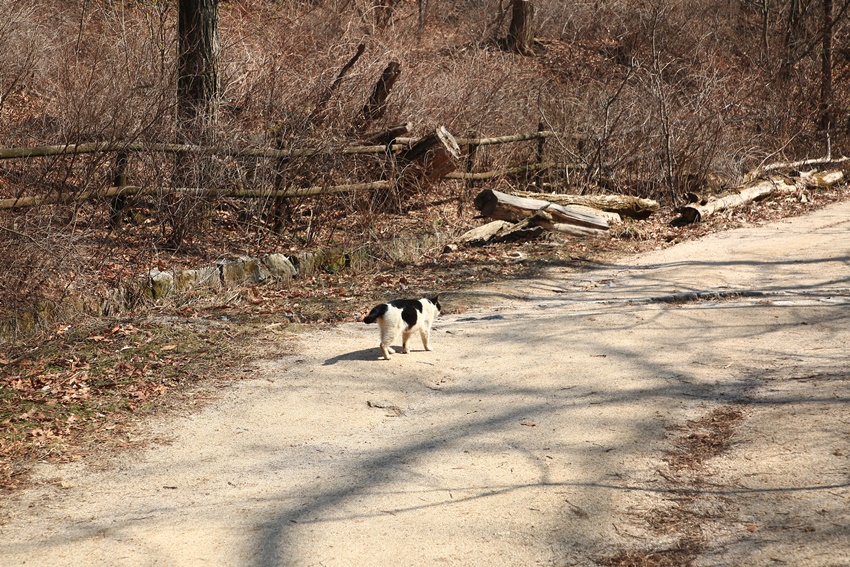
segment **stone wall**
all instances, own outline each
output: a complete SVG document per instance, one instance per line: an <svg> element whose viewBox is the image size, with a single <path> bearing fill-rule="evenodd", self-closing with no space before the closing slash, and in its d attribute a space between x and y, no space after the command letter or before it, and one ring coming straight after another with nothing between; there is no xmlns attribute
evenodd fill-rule
<svg viewBox="0 0 850 567"><path fill-rule="evenodd" d="M275 253L259 258L245 256L231 260L219 260L214 265L195 269L176 271L161 271L157 269L150 270L146 275L147 285L144 295L155 300L168 298L176 293L183 293L197 289L216 291L225 288L261 284L273 281L288 281L298 275L298 270L291 260L282 254Z"/></svg>
<svg viewBox="0 0 850 567"><path fill-rule="evenodd" d="M260 258L244 256L236 259L220 260L213 265L187 270L150 270L128 286L108 290L105 296L68 297L58 303L44 302L33 306L32 311L16 319L0 320L0 342L17 340L51 324L70 320L82 314L97 316L115 316L129 311L146 302L176 300L184 296L207 292L213 294L229 288L274 283L286 285L295 278L306 278L318 272L337 273L346 270L360 271L398 262L417 262L427 251L438 250L453 237L450 233L424 232L417 234L401 234L389 241L349 249L333 248L302 252L291 258L279 253L268 254Z"/></svg>

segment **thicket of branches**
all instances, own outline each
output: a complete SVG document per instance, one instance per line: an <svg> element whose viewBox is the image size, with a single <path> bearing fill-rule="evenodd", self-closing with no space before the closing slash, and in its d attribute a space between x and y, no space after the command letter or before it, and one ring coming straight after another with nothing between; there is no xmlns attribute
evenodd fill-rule
<svg viewBox="0 0 850 567"><path fill-rule="evenodd" d="M533 42L523 55L508 49L512 2L445 0L315 0L299 2L247 0L220 4L220 105L207 142L226 146L331 147L357 140L364 131L410 121L416 135L442 124L458 136L495 135L534 130L539 122L562 135L547 147L548 159L580 168L551 171L552 180L592 191L626 192L674 203L696 185L734 183L742 173L766 160L815 156L843 152L848 141L847 1L819 0L664 0L589 2L534 1ZM0 147L105 141L119 143L176 141L176 3L153 0L0 0L0 124ZM101 203L42 207L0 212L0 290L4 315L27 310L41 298L72 289L80 275L111 266L115 274L145 268L163 245L192 245L192 235L225 218L234 232L252 237L256 247L284 233L309 244L320 216L329 230L355 224L366 238L383 196L374 195L285 203L273 199L212 204L203 199L181 200L165 192L137 201L133 226L155 228L146 232L109 231L111 210ZM385 175L385 159L330 156L307 159L193 158L191 179L200 186L304 186L373 180ZM113 183L114 153L0 161L0 198L90 190ZM175 156L149 153L132 155L128 173L134 185L168 187L175 183ZM400 63L401 72L383 116L364 124L362 110L378 77L391 60ZM503 166L531 156L533 148L520 146L483 152L478 156L486 166ZM341 81L334 81L362 42L365 51ZM830 92L824 92L825 50L829 51Z"/></svg>

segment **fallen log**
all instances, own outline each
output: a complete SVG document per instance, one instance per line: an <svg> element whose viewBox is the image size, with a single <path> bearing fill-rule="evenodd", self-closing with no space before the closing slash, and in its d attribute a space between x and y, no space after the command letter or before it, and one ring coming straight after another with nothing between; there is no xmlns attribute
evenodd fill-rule
<svg viewBox="0 0 850 567"><path fill-rule="evenodd" d="M308 117L307 121L319 127L324 119L324 112L325 108L335 92L348 72L363 54L365 50L365 43L360 43L357 48L355 53L342 68L331 85L327 87L320 97L315 107Z"/></svg>
<svg viewBox="0 0 850 567"><path fill-rule="evenodd" d="M744 182L748 183L761 176L772 171L785 170L798 170L803 167L817 165L838 166L843 165L850 161L850 157L843 156L839 158L826 157L807 159L794 162L781 162L760 166L744 175Z"/></svg>
<svg viewBox="0 0 850 567"><path fill-rule="evenodd" d="M497 220L475 228L468 231L458 238L457 244L468 246L481 246L489 243L506 242L533 238L541 235L543 230L554 231L581 237L602 235L605 231L576 225L555 222L552 216L545 210L538 210L533 214L515 223L502 220Z"/></svg>
<svg viewBox="0 0 850 567"><path fill-rule="evenodd" d="M474 200L474 205L483 215L491 218L513 222L518 222L532 215L538 211L543 210L552 217L551 223L579 226L601 231L609 229L608 221L602 217L573 210L563 206L546 201L521 197L488 189L479 193Z"/></svg>
<svg viewBox="0 0 850 567"><path fill-rule="evenodd" d="M528 240L539 237L543 234L545 227L540 226L536 221L535 214L515 224L509 224L493 235L489 242L499 243L506 242L514 242L522 240Z"/></svg>
<svg viewBox="0 0 850 567"><path fill-rule="evenodd" d="M844 176L843 172L835 170L833 171L819 172L815 171L803 172L799 173L800 181L806 188L830 188L843 180Z"/></svg>
<svg viewBox="0 0 850 567"><path fill-rule="evenodd" d="M702 202L697 202L686 205L680 209L680 217L671 222L675 227L698 222L718 212L738 207L748 203L774 195L790 194L810 188L829 188L843 179L843 172L839 171L829 172L803 172L796 178L776 176L740 187L735 193Z"/></svg>
<svg viewBox="0 0 850 567"><path fill-rule="evenodd" d="M555 221L554 217L550 212L548 208L544 210L539 210L528 220L535 225L550 231L555 231L579 237L596 236L602 235L606 232L599 229L558 222Z"/></svg>
<svg viewBox="0 0 850 567"><path fill-rule="evenodd" d="M391 61L384 70L381 76L375 86L371 96L361 111L361 117L358 126L364 128L373 121L383 116L387 107L387 102L393 87L401 72L401 64L396 61Z"/></svg>
<svg viewBox="0 0 850 567"><path fill-rule="evenodd" d="M515 195L532 198L544 199L550 202L565 206L581 205L595 209L616 213L620 215L632 218L643 219L660 210L660 206L657 201L625 195L577 195L548 193L544 194L527 191L515 191Z"/></svg>
<svg viewBox="0 0 850 567"><path fill-rule="evenodd" d="M619 213L597 209L589 206L574 204L566 206L568 209L593 215L605 218L608 222L609 226L622 223L622 218Z"/></svg>
<svg viewBox="0 0 850 567"><path fill-rule="evenodd" d="M470 246L475 246L485 244L488 242L501 230L509 228L512 224L506 221L501 220L497 220L472 229L463 234L458 240L458 243Z"/></svg>
<svg viewBox="0 0 850 567"><path fill-rule="evenodd" d="M788 183L784 178L775 178L757 182L751 185L740 188L739 192L722 197L708 200L701 203L697 202L686 205L680 209L680 217L672 223L677 226L699 222L716 213L725 210L738 207L742 205L767 196L773 193L794 192L797 188L796 184Z"/></svg>

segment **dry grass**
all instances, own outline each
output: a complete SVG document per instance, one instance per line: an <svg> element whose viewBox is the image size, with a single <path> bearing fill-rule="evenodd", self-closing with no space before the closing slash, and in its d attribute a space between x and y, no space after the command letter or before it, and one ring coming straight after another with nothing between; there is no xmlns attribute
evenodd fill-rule
<svg viewBox="0 0 850 567"><path fill-rule="evenodd" d="M636 519L653 533L675 543L661 547L639 547L622 550L611 556L600 559L599 564L611 567L666 567L692 565L703 548L702 525L714 516L701 505L700 489L704 484L705 468L711 459L721 456L729 447L737 428L745 417L741 408L733 406L723 406L715 409L698 419L672 429L677 435L671 442L672 449L665 459L668 468L658 473L666 482L670 495L665 498L665 505L640 514Z"/></svg>
<svg viewBox="0 0 850 567"><path fill-rule="evenodd" d="M673 472L678 472L685 468L696 472L704 466L705 462L725 452L728 448L737 425L744 417L743 412L737 407L723 407L715 410L695 421L689 422L683 428L685 433L673 442L675 450L671 452L667 458L668 465Z"/></svg>
<svg viewBox="0 0 850 567"><path fill-rule="evenodd" d="M26 484L30 467L36 462L65 462L85 458L92 450L105 447L130 447L126 435L134 420L173 405L215 378L228 376L234 366L250 356L246 351L224 347L240 333L225 322L175 317L155 318L139 319L91 319L60 327L26 343L4 350L0 358L0 421L3 433L0 437L0 491L9 491Z"/></svg>

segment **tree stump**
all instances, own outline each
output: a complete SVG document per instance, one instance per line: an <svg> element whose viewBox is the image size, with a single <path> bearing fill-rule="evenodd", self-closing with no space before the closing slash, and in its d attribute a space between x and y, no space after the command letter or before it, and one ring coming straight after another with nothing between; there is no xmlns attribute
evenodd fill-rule
<svg viewBox="0 0 850 567"><path fill-rule="evenodd" d="M381 76L375 86L372 94L362 110L362 114L359 125L361 129L366 127L371 122L383 116L386 110L387 104L387 100L396 81L401 73L401 64L395 61L391 61L384 70Z"/></svg>
<svg viewBox="0 0 850 567"><path fill-rule="evenodd" d="M398 160L403 172L399 183L400 187L413 183L428 185L445 175L457 169L460 156L460 149L454 137L448 132L444 126L440 126L432 133L422 138L409 149L401 153Z"/></svg>

